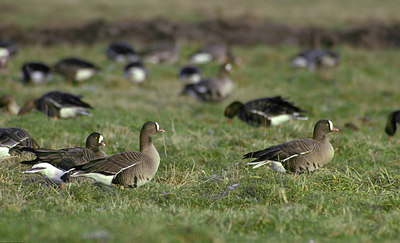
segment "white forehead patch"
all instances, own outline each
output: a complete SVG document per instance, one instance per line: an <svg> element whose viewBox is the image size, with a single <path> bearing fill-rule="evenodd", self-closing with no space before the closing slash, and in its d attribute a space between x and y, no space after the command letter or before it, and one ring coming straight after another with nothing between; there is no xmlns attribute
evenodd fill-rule
<svg viewBox="0 0 400 243"><path fill-rule="evenodd" d="M334 130L333 129L333 123L329 120L328 120L330 131Z"/></svg>
<svg viewBox="0 0 400 243"><path fill-rule="evenodd" d="M101 134L99 137L99 142L100 144L103 140L104 138Z"/></svg>
<svg viewBox="0 0 400 243"><path fill-rule="evenodd" d="M159 129L159 124L156 122L155 121L157 132Z"/></svg>

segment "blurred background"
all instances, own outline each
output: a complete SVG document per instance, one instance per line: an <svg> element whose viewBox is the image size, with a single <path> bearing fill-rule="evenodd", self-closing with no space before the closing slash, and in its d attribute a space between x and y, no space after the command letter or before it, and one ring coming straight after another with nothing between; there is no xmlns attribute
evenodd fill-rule
<svg viewBox="0 0 400 243"><path fill-rule="evenodd" d="M103 0L96 1L92 0L83 1L75 0L62 1L42 0L1 0L0 5L0 14L2 20L0 26L0 39L12 39L18 42L48 44L63 42L92 42L98 40L111 40L117 38L135 38L135 42L153 40L168 31L168 25L175 24L180 26L179 35L191 40L203 41L210 41L220 39L232 44L254 44L261 43L278 44L285 43L305 45L312 45L316 34L323 32L327 38L352 44L372 47L386 45L398 45L399 27L392 25L399 20L398 10L399 2L395 0L376 1L372 0L354 1L340 0L336 1L322 0L309 0L305 1L291 0L273 1L249 0L245 1L237 0L201 1L172 0L168 1L153 0L143 1L115 0L111 1Z"/></svg>

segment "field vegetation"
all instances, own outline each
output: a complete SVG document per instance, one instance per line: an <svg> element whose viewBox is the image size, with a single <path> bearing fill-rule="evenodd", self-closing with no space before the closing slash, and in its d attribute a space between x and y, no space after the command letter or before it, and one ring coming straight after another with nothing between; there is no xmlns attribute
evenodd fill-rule
<svg viewBox="0 0 400 243"><path fill-rule="evenodd" d="M335 49L341 54L341 64L336 68L323 70L313 73L306 70L295 70L290 67L289 59L299 51L298 47L284 45L276 47L261 45L249 47L235 46L233 51L243 59L243 65L237 66L231 76L237 86L232 96L220 103L202 103L192 98L178 95L182 85L177 78L178 69L202 43L186 43L177 64L149 65L149 80L144 86L137 86L122 78L122 65L109 61L104 54L107 43L100 42L93 45L21 46L20 51L0 73L0 94L12 93L20 103L51 90L62 90L83 95L85 100L94 106L94 117L79 117L75 119L53 120L38 112L17 116L0 113L1 127L14 126L25 128L43 147L56 148L83 145L86 137L93 131L101 132L109 145L104 150L109 154L138 149L138 138L141 125L148 120L157 121L166 132L153 138L161 157L160 167L153 181L137 189L124 189L94 185L88 180L76 180L63 189L53 186L40 176L29 176L21 174L27 167L19 164L29 154L0 161L0 241L134 241L138 242L205 241L223 242L230 241L367 241L397 241L400 230L400 165L399 134L389 141L384 129L388 112L399 108L400 51L396 49L369 50L340 45ZM330 119L342 132L328 135L336 153L333 162L313 173L297 175L283 175L266 168L253 169L240 160L244 153L298 138L311 136L315 122L323 118ZM260 129L251 127L237 119L228 125L223 115L224 107L234 100L244 101L255 98L275 95L288 97L299 106L309 111L309 121L291 121L279 127ZM93 61L103 68L103 72L81 86L72 86L65 83L63 78L55 74L53 82L47 85L26 86L21 82L20 69L23 62L30 60L42 60L50 64L65 56L81 56ZM264 15L279 21L293 21L302 19L296 23L338 25L356 17L347 12L354 3L334 4L340 10L337 22L332 23L334 16L328 8L332 2L322 1L325 5L309 1L304 5L292 6L293 1L271 2L262 6L266 9L278 9L275 16L271 10ZM22 15L21 19L1 13L8 22L23 26L40 25L57 17L50 9L62 7L55 3L29 13L18 5L6 0L3 5ZM395 19L391 1L384 1L381 6L372 6L374 1L367 1L360 10L359 22L365 20L372 9L383 21ZM85 21L89 18L105 17L92 10L85 16L75 1L67 2L64 9L74 8L59 15L59 22L78 16L75 21ZM159 15L164 3L160 1L146 1L142 12L133 12L138 18ZM176 1L184 8L205 10L199 14L203 18L215 4L202 5L198 2ZM78 1L90 6L103 6L103 13L114 13L115 8L104 1ZM322 10L316 13L322 21L315 21L304 15L306 7L313 3ZM215 75L219 65L212 63L202 67L206 76ZM171 17L194 22L199 16L187 16L190 10ZM354 131L343 126L349 121L358 126L359 131ZM251 1L254 11L259 12L258 1ZM125 10L118 15L122 18L132 17ZM117 0L118 4L129 6L127 1ZM27 7L40 1L26 1ZM246 2L235 1L240 7Z"/></svg>

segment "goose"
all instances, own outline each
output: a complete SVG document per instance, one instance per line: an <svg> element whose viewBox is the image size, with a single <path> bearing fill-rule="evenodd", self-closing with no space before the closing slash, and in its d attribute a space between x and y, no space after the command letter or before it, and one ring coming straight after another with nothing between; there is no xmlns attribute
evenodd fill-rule
<svg viewBox="0 0 400 243"><path fill-rule="evenodd" d="M1 68L5 67L9 59L12 55L16 54L18 50L18 46L13 42L8 40L2 40L4 41L0 41L0 68Z"/></svg>
<svg viewBox="0 0 400 243"><path fill-rule="evenodd" d="M336 66L339 62L339 55L335 52L331 50L325 49L306 49L293 58L291 64L293 68L307 68L311 71L315 71L315 69L322 67L331 67Z"/></svg>
<svg viewBox="0 0 400 243"><path fill-rule="evenodd" d="M141 53L145 62L148 62L153 64L166 63L172 64L176 62L178 60L180 53L181 45L181 41L177 36L175 32L174 34L172 34L172 39L168 40L162 40L155 43L151 45L145 50Z"/></svg>
<svg viewBox="0 0 400 243"><path fill-rule="evenodd" d="M233 118L238 115L239 119L253 126L276 126L282 123L294 119L305 120L309 119L300 113L307 112L284 99L280 96L276 96L274 97L265 97L249 101L244 104L239 101L235 101L226 107L224 114L229 120L229 124Z"/></svg>
<svg viewBox="0 0 400 243"><path fill-rule="evenodd" d="M385 129L385 131L388 135L390 137L394 136L396 132L397 128L397 123L400 123L400 110L398 110L390 113L388 117Z"/></svg>
<svg viewBox="0 0 400 243"><path fill-rule="evenodd" d="M35 98L28 100L19 112L19 116L25 114L29 112L35 108L41 111L50 117L55 118L70 118L75 117L78 115L85 115L92 116L93 114L87 111L87 109L94 108L87 103L81 100L81 96L75 95L70 93L59 91L51 91L46 93L39 98Z"/></svg>
<svg viewBox="0 0 400 243"><path fill-rule="evenodd" d="M122 187L139 187L150 181L155 175L159 166L160 161L160 157L155 147L152 142L152 136L159 132L164 132L155 121L147 121L142 127L140 134L140 152L134 151L123 152L115 154L102 158L90 161L82 165L73 167L64 177L87 177L106 185L111 185L116 184Z"/></svg>
<svg viewBox="0 0 400 243"><path fill-rule="evenodd" d="M90 78L95 74L101 70L97 66L90 62L76 57L69 57L59 60L54 66L54 70L67 78L67 80L77 83L81 83L86 80Z"/></svg>
<svg viewBox="0 0 400 243"><path fill-rule="evenodd" d="M187 83L198 83L201 79L201 72L199 68L195 66L191 65L185 65L187 66L183 66L179 71L179 77L182 82Z"/></svg>
<svg viewBox="0 0 400 243"><path fill-rule="evenodd" d="M192 96L202 101L220 101L226 98L232 93L234 86L233 82L227 77L227 73L231 72L232 67L230 63L225 64L221 65L218 75L218 77L214 77L202 80L198 83L190 84L185 85L180 94L182 95L185 94Z"/></svg>
<svg viewBox="0 0 400 243"><path fill-rule="evenodd" d="M332 122L328 120L319 120L316 124L314 128L313 138L305 138L293 140L288 142L266 148L262 150L245 154L243 159L254 158L254 160L246 164L254 165L253 169L267 164L274 170L282 173L286 172L298 174L300 173L313 171L323 166L331 161L334 155L334 150L326 135L331 132L336 132L340 130L334 127Z"/></svg>
<svg viewBox="0 0 400 243"><path fill-rule="evenodd" d="M2 112L7 113L13 114L15 115L19 113L20 107L13 96L9 94L7 94L0 97L0 107L2 110Z"/></svg>
<svg viewBox="0 0 400 243"><path fill-rule="evenodd" d="M61 178L63 174L74 166L80 165L92 160L105 157L107 155L98 147L106 145L104 138L99 132L92 132L87 138L85 148L81 147L74 147L64 148L56 150L43 148L37 149L26 147L21 148L22 151L27 151L35 154L36 158L34 160L24 161L20 162L23 164L31 165L33 167L23 172L28 174L37 173L42 174L56 184L60 185L69 181Z"/></svg>
<svg viewBox="0 0 400 243"><path fill-rule="evenodd" d="M146 79L147 75L147 69L142 62L138 61L134 61L127 64L126 64L123 71L125 78L135 83L144 83Z"/></svg>
<svg viewBox="0 0 400 243"><path fill-rule="evenodd" d="M27 131L21 128L15 127L2 127L4 128L0 128L0 158L10 157L12 154L17 153L21 153L21 147L39 148L39 146L37 142L31 137Z"/></svg>
<svg viewBox="0 0 400 243"><path fill-rule="evenodd" d="M206 45L199 50L194 53L190 56L189 61L192 64L204 64L213 61L215 61L222 64L228 62L232 62L238 64L241 62L239 58L235 57L230 49L226 44L220 43L213 43Z"/></svg>
<svg viewBox="0 0 400 243"><path fill-rule="evenodd" d="M139 55L135 52L133 47L128 42L120 40L116 40L118 41L114 41L109 44L106 50L106 55L112 60L114 60L118 62L123 62L128 61L135 62L140 60Z"/></svg>
<svg viewBox="0 0 400 243"><path fill-rule="evenodd" d="M44 83L51 81L52 77L51 71L50 67L45 64L41 62L25 62L22 67L23 79L25 83L31 83L35 84Z"/></svg>

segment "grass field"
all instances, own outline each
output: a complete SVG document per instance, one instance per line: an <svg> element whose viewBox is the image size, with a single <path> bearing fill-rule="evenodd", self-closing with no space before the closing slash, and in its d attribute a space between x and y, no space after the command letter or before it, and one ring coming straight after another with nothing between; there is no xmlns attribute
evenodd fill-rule
<svg viewBox="0 0 400 243"><path fill-rule="evenodd" d="M38 111L21 117L0 113L1 127L14 126L25 128L44 147L57 148L81 145L92 131L100 131L109 145L104 149L108 154L137 149L140 126L147 120L157 121L166 132L153 138L161 157L160 168L151 182L137 189L124 189L95 186L89 181L75 181L64 189L54 187L40 176L28 176L21 174L27 167L19 164L27 155L0 161L0 241L92 241L181 242L296 241L300 242L351 241L398 241L400 230L400 165L399 134L389 141L384 129L388 112L399 108L400 50L391 49L371 50L359 49L338 45L337 50L341 55L341 63L337 68L311 73L306 70L292 70L289 64L289 59L299 51L291 46L270 47L263 45L248 47L235 47L234 52L243 59L243 65L235 69L231 76L237 87L232 96L218 104L201 103L190 97L177 96L182 85L177 79L177 70L200 43L186 43L178 64L149 66L149 79L145 86L135 86L122 77L122 66L108 60L104 54L106 43L98 43L91 46L22 46L19 53L11 61L7 69L0 71L0 94L12 93L21 104L28 99L56 89L84 95L84 100L95 107L94 116L54 121ZM233 16L247 9L261 18L269 18L282 23L317 24L335 27L372 19L392 21L397 19L396 0L383 1L376 7L374 1L366 0L361 4L342 0L334 4L329 1L310 1L293 5L293 0L281 1L235 1L238 7L222 11L224 15ZM323 118L330 119L342 132L328 135L335 150L335 156L331 163L313 173L298 175L283 175L265 168L253 169L240 160L244 153L298 138L311 136L315 122ZM30 11L35 5L51 1L26 1L21 4L6 0L0 3L0 12L5 22L27 27L43 25L72 24L102 17L113 20L134 17L142 18L160 15L164 3L149 1L140 6L143 11L131 16L130 7L118 12L117 6L127 6L127 0L116 0L114 5L108 5L105 1L70 1L64 5L53 2ZM288 97L299 106L309 111L309 120L288 122L281 126L262 130L252 127L236 119L229 126L223 115L224 107L236 99L244 101L255 98L275 95ZM54 75L54 82L48 85L23 86L20 75L20 68L23 62L30 60L42 60L50 64L62 57L71 55L82 56L97 63L105 71L81 86L69 86L59 75ZM215 16L215 2L202 6L195 1L175 1L185 10L169 17L179 20L192 21ZM202 67L206 76L214 75L218 67L215 63ZM352 122L360 128L359 133L344 127L345 122ZM66 10L56 16L52 9ZM102 11L84 11L94 6ZM311 14L309 5L316 8ZM79 8L81 2L87 7ZM353 13L358 10L357 19Z"/></svg>
<svg viewBox="0 0 400 243"><path fill-rule="evenodd" d="M13 59L7 71L1 73L1 93L13 93L21 102L50 90L58 89L83 94L86 101L95 106L94 116L54 121L37 112L24 116L0 115L1 126L16 126L25 128L44 147L56 148L83 144L86 137L91 131L100 131L109 143L105 150L108 154L138 149L138 133L142 123L148 120L156 120L167 133L155 136L155 143L161 155L161 165L153 181L140 188L127 190L94 186L88 181L75 182L64 190L49 185L39 176L26 176L21 173L26 168L18 163L22 158L1 161L0 168L0 235L1 241L62 240L161 241L237 241L250 240L259 241L294 240L299 241L318 240L374 241L378 239L396 240L400 231L399 192L400 185L399 137L389 142L383 130L388 112L398 107L400 51L394 50L369 51L340 47L342 61L339 67L315 73L290 68L288 60L298 50L289 46L274 48L263 46L234 49L245 62L231 76L237 85L233 96L218 104L201 103L189 97L176 96L182 86L175 76L179 65L150 66L150 77L146 86L133 86L122 78L121 67L107 60L103 53L105 42L89 47L82 46L26 47ZM297 138L311 136L313 124L321 118L331 119L336 126L343 128L341 133L329 134L335 150L335 158L326 167L313 173L296 176L279 174L264 168L253 170L241 161L241 156L246 152ZM263 130L251 127L238 120L228 125L223 115L224 107L235 99L244 100L271 95L283 95L310 112L310 121L293 121L278 127ZM54 76L54 83L44 86L24 87L20 81L19 68L24 60L41 59L52 63L67 53L87 57L103 67L105 72L80 87L66 85L60 76ZM184 63L188 54L198 46L192 43L184 49L180 63ZM354 122L360 129L359 133L342 127L347 122ZM216 71L217 65L204 66L206 74L211 75ZM369 117L368 123L360 122L363 117Z"/></svg>

